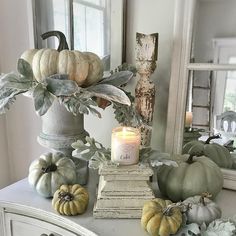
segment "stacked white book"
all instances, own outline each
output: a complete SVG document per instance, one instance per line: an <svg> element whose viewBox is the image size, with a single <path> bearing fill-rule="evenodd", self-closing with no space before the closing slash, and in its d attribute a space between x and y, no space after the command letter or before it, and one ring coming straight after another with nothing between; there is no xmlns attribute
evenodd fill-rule
<svg viewBox="0 0 236 236"><path fill-rule="evenodd" d="M97 200L95 204L93 213L95 218L141 218L142 208L144 203L149 200L155 198L154 194L149 184L150 177L153 175L152 169L147 165L116 166L111 164L102 165L98 172L100 176L97 194Z"/></svg>

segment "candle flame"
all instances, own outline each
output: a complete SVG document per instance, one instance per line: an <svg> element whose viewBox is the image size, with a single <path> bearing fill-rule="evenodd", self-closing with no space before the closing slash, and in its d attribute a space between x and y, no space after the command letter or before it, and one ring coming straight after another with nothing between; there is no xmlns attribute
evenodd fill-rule
<svg viewBox="0 0 236 236"><path fill-rule="evenodd" d="M127 127L123 127L122 130L123 134L124 133L127 131Z"/></svg>

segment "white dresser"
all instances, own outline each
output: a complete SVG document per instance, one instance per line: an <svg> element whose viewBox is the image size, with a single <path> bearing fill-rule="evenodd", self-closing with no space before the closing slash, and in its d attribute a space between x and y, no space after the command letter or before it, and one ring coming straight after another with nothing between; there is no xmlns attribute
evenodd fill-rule
<svg viewBox="0 0 236 236"><path fill-rule="evenodd" d="M89 205L86 213L80 216L70 217L63 217L56 213L52 208L51 203L51 199L45 199L38 195L34 190L30 188L26 179L20 181L1 190L0 191L0 236L79 236L93 236L97 235L106 236L147 236L148 234L141 228L139 219L94 219L92 213L95 197L96 185L98 180L97 175L91 174L88 188L90 195ZM221 190L223 191L218 195L217 200L222 209L224 218L233 217L236 213L236 191Z"/></svg>

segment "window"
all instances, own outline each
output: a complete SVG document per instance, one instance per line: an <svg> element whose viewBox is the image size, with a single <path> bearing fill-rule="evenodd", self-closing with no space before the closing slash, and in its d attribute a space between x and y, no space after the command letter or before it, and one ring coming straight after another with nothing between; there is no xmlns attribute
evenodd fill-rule
<svg viewBox="0 0 236 236"><path fill-rule="evenodd" d="M109 18L109 5L107 1L80 1L78 0L73 3L74 27L74 48L83 51L92 51L99 55L103 57L109 53L109 32L110 26L108 25L110 21ZM90 4L87 2L96 2L96 4Z"/></svg>
<svg viewBox="0 0 236 236"><path fill-rule="evenodd" d="M36 28L37 34L36 47L40 48L43 47L47 47L56 48L58 43L56 38L50 39L43 43L39 36L46 31L55 30L62 31L66 37L70 48L81 51L87 51L94 52L102 58L110 55L110 33L111 29L110 22L111 15L110 17L111 0L41 0L35 2L36 14ZM109 68L109 61L107 61L107 68Z"/></svg>

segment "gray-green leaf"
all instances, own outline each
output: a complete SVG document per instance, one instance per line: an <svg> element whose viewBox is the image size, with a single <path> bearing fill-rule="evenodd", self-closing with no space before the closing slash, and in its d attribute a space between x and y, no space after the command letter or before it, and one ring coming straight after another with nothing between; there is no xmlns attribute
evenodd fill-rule
<svg viewBox="0 0 236 236"><path fill-rule="evenodd" d="M108 84L118 87L122 85L127 83L132 77L133 75L133 73L129 71L122 71L115 73L99 82L99 84Z"/></svg>
<svg viewBox="0 0 236 236"><path fill-rule="evenodd" d="M99 118L101 118L102 117L100 112L98 112L94 107L93 109L90 105L88 108L90 113L98 117Z"/></svg>
<svg viewBox="0 0 236 236"><path fill-rule="evenodd" d="M46 78L47 86L47 90L56 96L69 96L73 94L78 91L78 86L76 82L68 79L64 79L50 78Z"/></svg>
<svg viewBox="0 0 236 236"><path fill-rule="evenodd" d="M88 115L89 114L89 110L88 107L83 104L80 103L79 108L79 113Z"/></svg>
<svg viewBox="0 0 236 236"><path fill-rule="evenodd" d="M190 224L186 224L180 228L176 234L174 235L179 236L196 236L201 234L199 233L201 233L198 225L194 223Z"/></svg>
<svg viewBox="0 0 236 236"><path fill-rule="evenodd" d="M124 104L130 106L131 104L130 100L126 94L120 89L112 85L106 84L97 84L97 85L89 87L87 89L91 94L91 96L104 98L104 99Z"/></svg>
<svg viewBox="0 0 236 236"><path fill-rule="evenodd" d="M23 59L20 58L18 61L17 68L18 72L22 75L29 80L33 80L33 72L31 66L28 62Z"/></svg>
<svg viewBox="0 0 236 236"><path fill-rule="evenodd" d="M131 102L131 106L129 106L122 104L114 102L113 101L113 105L115 117L119 124L126 126L130 126L135 127L140 126L143 122L142 118L138 113L135 107L134 101L135 99L129 92L127 93L126 91L126 94L129 98Z"/></svg>
<svg viewBox="0 0 236 236"><path fill-rule="evenodd" d="M94 108L93 107L97 106L96 102L94 101L90 98L85 99L81 98L80 94L76 94L76 95L69 97L59 97L59 102L64 105L67 110L75 115L78 115L79 113L83 114L87 114L90 112L95 115L101 118L101 114Z"/></svg>
<svg viewBox="0 0 236 236"><path fill-rule="evenodd" d="M48 77L49 78L63 80L69 80L69 75L67 74L54 74Z"/></svg>
<svg viewBox="0 0 236 236"><path fill-rule="evenodd" d="M51 93L44 88L42 84L38 84L35 88L33 94L35 110L36 110L37 114L41 116L45 114L51 106L55 98Z"/></svg>
<svg viewBox="0 0 236 236"><path fill-rule="evenodd" d="M5 110L10 108L9 107L15 100L15 96L19 94L24 92L25 91L20 91L16 89L6 88L1 88L0 91L0 114L6 113L5 112Z"/></svg>
<svg viewBox="0 0 236 236"><path fill-rule="evenodd" d="M86 138L86 142L88 143L84 143L80 140L79 140L71 145L75 150L72 152L72 156L85 160L89 161L90 164L89 164L91 168L98 168L99 166L102 162L110 160L110 149L106 149L103 145L98 142L96 142L93 138L87 137Z"/></svg>
<svg viewBox="0 0 236 236"><path fill-rule="evenodd" d="M108 161L108 160L103 153L99 152L95 152L95 154L90 158L89 162L88 167L92 169L98 169L102 163L107 163Z"/></svg>
<svg viewBox="0 0 236 236"><path fill-rule="evenodd" d="M9 74L2 75L0 78L0 88L9 88L21 90L29 90L33 85L33 81L30 79L25 78L27 77L20 76L13 73L7 73Z"/></svg>
<svg viewBox="0 0 236 236"><path fill-rule="evenodd" d="M162 165L166 165L173 166L177 167L179 165L173 159L169 153L163 153L157 150L155 150L149 147L145 148L142 148L140 151L140 161L144 163L146 162L150 163L152 167L157 167Z"/></svg>
<svg viewBox="0 0 236 236"><path fill-rule="evenodd" d="M229 221L224 221L220 219L217 219L209 224L209 226L205 229L207 230L202 231L201 234L203 236L231 236L236 234L236 225Z"/></svg>

